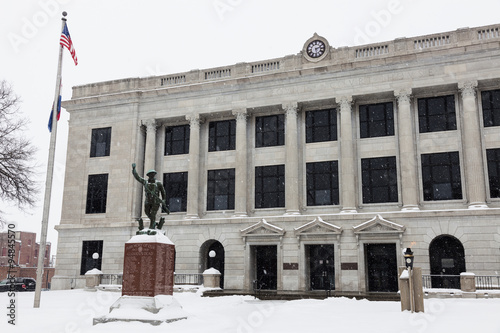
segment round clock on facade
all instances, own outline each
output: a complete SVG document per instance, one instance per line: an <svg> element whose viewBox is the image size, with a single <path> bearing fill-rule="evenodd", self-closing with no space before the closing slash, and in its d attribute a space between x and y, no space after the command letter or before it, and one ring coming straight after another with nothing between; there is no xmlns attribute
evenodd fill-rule
<svg viewBox="0 0 500 333"><path fill-rule="evenodd" d="M315 33L313 36L306 41L303 47L302 53L305 59L310 62L318 62L324 59L328 55L330 47L327 40L323 37L322 37Z"/></svg>
<svg viewBox="0 0 500 333"><path fill-rule="evenodd" d="M324 54L326 49L325 43L323 41L319 40L314 40L308 44L306 49L307 55L311 57L312 58L318 58Z"/></svg>

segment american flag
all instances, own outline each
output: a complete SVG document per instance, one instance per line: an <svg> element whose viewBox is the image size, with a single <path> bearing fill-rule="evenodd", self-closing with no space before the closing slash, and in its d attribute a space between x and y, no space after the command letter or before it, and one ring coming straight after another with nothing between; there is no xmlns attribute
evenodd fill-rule
<svg viewBox="0 0 500 333"><path fill-rule="evenodd" d="M64 24L64 27L62 31L60 41L60 45L65 47L69 50L76 66L78 62L75 50L66 24Z"/></svg>

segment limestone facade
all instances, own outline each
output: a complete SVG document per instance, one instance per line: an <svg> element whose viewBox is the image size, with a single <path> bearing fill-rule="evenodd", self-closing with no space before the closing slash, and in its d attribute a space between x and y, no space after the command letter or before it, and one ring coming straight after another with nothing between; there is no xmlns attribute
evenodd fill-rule
<svg viewBox="0 0 500 333"><path fill-rule="evenodd" d="M185 210L164 215L167 235L176 245L175 273L202 273L207 267L208 250L215 242L223 247L223 281L225 289L251 290L258 279L272 279L266 287L279 290L306 290L324 288L323 282L314 283L323 273L331 279L329 286L338 291L379 291L375 285L388 277L375 271L384 269L376 259L376 250L395 258L396 266L403 265L402 248L411 247L415 254L415 266L421 267L423 275L433 273L431 243L443 236L458 240L463 246L466 271L481 275L496 275L500 270L500 197L493 198L486 151L500 148L500 126L485 126L481 93L500 89L500 25L465 29L354 47L332 48L323 37L315 35L312 39L325 42L326 50L320 57L313 58L306 52L308 40L300 53L275 59L156 77L123 79L74 87L72 99L63 103L70 116L62 217L57 229L59 235L56 272L53 288L83 287L82 262L84 242L101 241L102 273L120 273L123 268L124 245L136 232L138 218L143 214L142 189L132 176L131 164L136 162L139 175L154 168L162 182L164 173L187 172L187 201ZM459 177L458 184L459 198L443 200L436 191L434 200L426 197L424 157L447 152L458 152ZM395 199L373 204L364 198L363 162L381 157L395 158ZM334 161L338 169L338 203L308 205L308 163ZM284 206L256 208L256 167L284 165ZM425 132L419 125L419 100L451 95L449 107L454 110L455 125L450 129ZM208 171L234 169L234 209L207 209ZM391 103L393 112L393 134L362 138L360 106ZM307 112L335 109L336 139L306 143ZM261 147L256 146L258 118L283 114L284 144ZM236 120L235 149L209 152L210 122ZM108 175L105 212L88 213L89 175ZM165 155L166 128L183 125L189 129L188 153ZM90 157L93 130L110 127L109 156ZM444 270L458 264L445 256L438 261ZM261 265L275 267L264 276L260 273ZM328 270L317 268L328 262ZM390 277L398 271L391 266ZM329 254L318 259L324 249Z"/></svg>

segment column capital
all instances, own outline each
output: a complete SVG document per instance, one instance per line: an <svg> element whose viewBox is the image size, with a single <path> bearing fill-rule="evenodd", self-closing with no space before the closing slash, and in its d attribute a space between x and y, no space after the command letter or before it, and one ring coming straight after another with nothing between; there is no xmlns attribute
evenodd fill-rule
<svg viewBox="0 0 500 333"><path fill-rule="evenodd" d="M394 95L399 103L410 103L412 96L411 97L412 91L412 89L410 88L402 88L394 91Z"/></svg>
<svg viewBox="0 0 500 333"><path fill-rule="evenodd" d="M347 111L351 112L352 110L353 99L352 96L343 96L336 98L337 101L341 112L343 111Z"/></svg>
<svg viewBox="0 0 500 333"><path fill-rule="evenodd" d="M234 109L232 110L232 114L235 116L237 121L246 121L247 117L248 117L248 113L246 108L237 108L239 109Z"/></svg>
<svg viewBox="0 0 500 333"><path fill-rule="evenodd" d="M458 83L458 87L462 94L462 98L471 97L475 97L476 95L476 89L478 85L478 84L477 80L469 80L467 81L463 81Z"/></svg>
<svg viewBox="0 0 500 333"><path fill-rule="evenodd" d="M297 113L298 109L298 103L296 102L286 102L288 103L283 103L282 106L283 110L287 113Z"/></svg>
<svg viewBox="0 0 500 333"><path fill-rule="evenodd" d="M199 114L195 113L191 114L189 114L185 116L186 120L188 120L190 123L190 125L200 125L203 121Z"/></svg>
<svg viewBox="0 0 500 333"><path fill-rule="evenodd" d="M158 126L158 122L157 124L156 119L146 119L141 121L141 124L145 126L147 130L147 132L153 131L157 131L156 130Z"/></svg>

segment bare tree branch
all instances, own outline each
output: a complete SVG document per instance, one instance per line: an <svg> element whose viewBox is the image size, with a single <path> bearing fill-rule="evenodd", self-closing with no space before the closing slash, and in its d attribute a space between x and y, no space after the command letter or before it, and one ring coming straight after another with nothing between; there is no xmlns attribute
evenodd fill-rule
<svg viewBox="0 0 500 333"><path fill-rule="evenodd" d="M0 201L14 203L21 209L34 206L38 189L34 180L34 171L36 167L34 157L36 150L29 140L24 137L23 134L27 121L19 114L19 106L20 100L14 93L11 86L3 80L0 83ZM0 210L0 225L6 222Z"/></svg>

